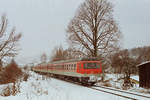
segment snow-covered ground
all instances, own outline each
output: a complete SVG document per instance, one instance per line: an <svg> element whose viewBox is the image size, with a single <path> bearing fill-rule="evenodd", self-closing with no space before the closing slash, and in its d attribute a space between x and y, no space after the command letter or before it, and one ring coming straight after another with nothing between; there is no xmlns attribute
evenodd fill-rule
<svg viewBox="0 0 150 100"><path fill-rule="evenodd" d="M106 86L117 89L121 89L122 90L123 89L122 84L123 86L123 78L122 80L123 76L124 75L114 74L106 74L105 77L105 82L101 83L101 82L96 85L105 86ZM134 92L138 94L143 94L141 95L149 96L150 98L150 89L146 89L139 87L139 84L133 84L133 87L128 88L130 89L124 90L130 92ZM137 81L139 81L139 76L131 75L131 78Z"/></svg>
<svg viewBox="0 0 150 100"><path fill-rule="evenodd" d="M24 81L20 83L20 92L18 93L14 96L10 96L6 97L0 96L0 100L127 100L127 99L106 93L94 90L84 87L76 85L62 81L56 79L44 77L33 72L30 72L30 76L27 81ZM1 87L0 85L1 91L5 86L6 88L6 85L2 85ZM111 74L110 76L112 76Z"/></svg>

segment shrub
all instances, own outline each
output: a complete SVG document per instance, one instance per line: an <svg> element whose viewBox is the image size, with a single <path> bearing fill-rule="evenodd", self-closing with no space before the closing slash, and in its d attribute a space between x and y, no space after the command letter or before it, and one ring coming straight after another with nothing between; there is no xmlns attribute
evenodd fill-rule
<svg viewBox="0 0 150 100"><path fill-rule="evenodd" d="M0 84L14 83L18 80L16 79L19 79L23 74L22 70L21 70L15 62L13 59L10 64L5 67L3 72L1 74L0 80Z"/></svg>

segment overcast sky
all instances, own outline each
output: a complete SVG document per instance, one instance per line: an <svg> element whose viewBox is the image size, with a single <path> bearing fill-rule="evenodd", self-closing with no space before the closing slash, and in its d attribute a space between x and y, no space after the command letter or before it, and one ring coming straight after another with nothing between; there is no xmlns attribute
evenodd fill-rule
<svg viewBox="0 0 150 100"><path fill-rule="evenodd" d="M84 0L0 0L0 15L1 15L5 13L6 14L9 21L9 28L15 26L17 30L17 32L22 32L23 36L21 39L20 43L20 47L21 49L18 56L16 58L19 63L28 63L32 62L40 55L45 52L49 57L51 53L51 52L55 46L62 45L65 47L67 47L66 39L65 34L66 36L66 29L69 22L74 15L76 10L78 7ZM143 46L148 45L150 46L150 35L149 31L150 27L150 0L110 0L108 1L113 1L114 7L114 15L115 19L119 25L120 29L123 34L122 47L125 48L130 48L139 47Z"/></svg>

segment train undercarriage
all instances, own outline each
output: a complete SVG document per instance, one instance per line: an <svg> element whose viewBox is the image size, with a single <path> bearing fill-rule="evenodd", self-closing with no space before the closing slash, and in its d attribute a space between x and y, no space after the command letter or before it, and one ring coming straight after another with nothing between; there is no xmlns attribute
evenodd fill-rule
<svg viewBox="0 0 150 100"><path fill-rule="evenodd" d="M93 79L93 76L92 78L90 77L75 77L71 76L61 75L52 73L40 72L36 71L34 72L38 73L42 75L46 75L46 76L55 78L63 80L72 82L77 83L81 85L88 86L93 86L97 81L97 79Z"/></svg>

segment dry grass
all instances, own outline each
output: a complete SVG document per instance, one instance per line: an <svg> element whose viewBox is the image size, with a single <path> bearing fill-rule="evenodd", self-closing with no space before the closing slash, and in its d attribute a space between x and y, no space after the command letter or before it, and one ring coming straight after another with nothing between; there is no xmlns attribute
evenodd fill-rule
<svg viewBox="0 0 150 100"><path fill-rule="evenodd" d="M28 77L29 79L29 74L24 73L23 76L23 81L27 81Z"/></svg>
<svg viewBox="0 0 150 100"><path fill-rule="evenodd" d="M0 94L2 96L8 96L13 95L14 96L18 93L20 92L20 83L12 83L14 84L9 84L4 88Z"/></svg>
<svg viewBox="0 0 150 100"><path fill-rule="evenodd" d="M113 86L109 83L107 82L103 84L103 85L107 87L111 87Z"/></svg>
<svg viewBox="0 0 150 100"><path fill-rule="evenodd" d="M3 96L10 96L11 94L11 90L10 86L7 86L7 87L3 89L0 95Z"/></svg>

